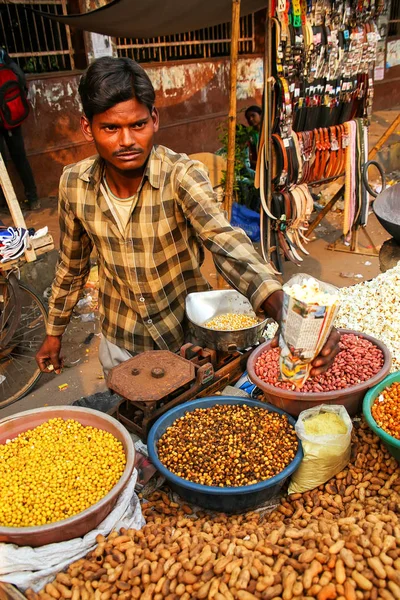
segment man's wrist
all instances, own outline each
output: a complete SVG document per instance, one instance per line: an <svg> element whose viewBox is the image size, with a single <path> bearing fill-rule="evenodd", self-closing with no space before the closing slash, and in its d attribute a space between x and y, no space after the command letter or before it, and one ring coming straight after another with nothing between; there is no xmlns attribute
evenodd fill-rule
<svg viewBox="0 0 400 600"><path fill-rule="evenodd" d="M280 323L281 319L282 312L283 294L283 290L278 290L274 292L263 302L262 307L263 311L265 312L267 316L273 318L276 322Z"/></svg>

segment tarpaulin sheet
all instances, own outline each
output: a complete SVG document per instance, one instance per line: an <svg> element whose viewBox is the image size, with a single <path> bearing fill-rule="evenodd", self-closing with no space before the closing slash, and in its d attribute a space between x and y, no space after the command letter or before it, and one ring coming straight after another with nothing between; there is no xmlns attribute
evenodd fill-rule
<svg viewBox="0 0 400 600"><path fill-rule="evenodd" d="M187 32L231 21L232 5L231 0L115 0L114 1L98 9L82 14L77 14L64 16L50 15L46 12L35 10L34 12L70 26L85 30L115 37L142 38L147 38ZM266 0L241 0L241 15L247 15L268 6Z"/></svg>

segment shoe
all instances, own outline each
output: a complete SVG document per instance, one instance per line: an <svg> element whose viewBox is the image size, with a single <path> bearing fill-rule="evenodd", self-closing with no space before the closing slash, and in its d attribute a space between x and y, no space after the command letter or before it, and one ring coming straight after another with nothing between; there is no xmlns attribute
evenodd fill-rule
<svg viewBox="0 0 400 600"><path fill-rule="evenodd" d="M35 199L37 200L30 201L28 204L28 210L33 211L31 210L36 210L40 208L41 208L41 204L39 200L40 199Z"/></svg>

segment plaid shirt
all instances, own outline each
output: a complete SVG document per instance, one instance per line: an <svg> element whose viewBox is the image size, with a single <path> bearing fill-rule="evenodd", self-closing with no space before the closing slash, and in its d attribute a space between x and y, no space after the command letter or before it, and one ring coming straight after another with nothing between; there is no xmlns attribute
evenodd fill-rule
<svg viewBox="0 0 400 600"><path fill-rule="evenodd" d="M131 352L140 352L156 348L177 351L184 342L183 326L185 298L190 292L203 291L211 288L199 271L203 260L203 245L211 251L217 268L231 285L245 295L256 311L271 293L281 288L268 265L263 262L242 230L234 229L227 220L218 203L203 165L162 146L155 146L152 150L139 191L137 202L133 209L123 236L100 188L104 172L104 163L97 155L65 168L60 181L59 197L60 239L60 257L52 290L47 331L48 335L62 335L70 319L72 311L79 298L90 271L90 257L93 247L97 249L99 270L99 308L103 334L109 341Z"/></svg>

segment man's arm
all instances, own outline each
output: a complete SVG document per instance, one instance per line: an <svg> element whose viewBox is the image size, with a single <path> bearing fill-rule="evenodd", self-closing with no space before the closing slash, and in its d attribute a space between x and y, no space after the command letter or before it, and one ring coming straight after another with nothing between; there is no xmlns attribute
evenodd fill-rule
<svg viewBox="0 0 400 600"><path fill-rule="evenodd" d="M60 372L61 366L60 352L61 348L61 338L70 320L73 309L78 301L82 290L90 273L90 257L93 245L81 223L74 214L62 189L62 185L60 182L59 216L60 230L60 254L54 281L52 287L52 293L49 302L49 312L46 337L36 356L39 367L43 371L48 371L51 364L56 372Z"/></svg>
<svg viewBox="0 0 400 600"><path fill-rule="evenodd" d="M208 249L212 252L215 264L217 269L231 285L245 295L250 301L255 311L261 308L265 313L279 323L281 319L283 296L282 287L275 277L270 267L257 253L248 237L243 232L233 228L225 217L220 208L210 182L205 172L199 163L194 163L177 175L177 197L186 217ZM312 376L316 376L327 370L332 363L339 350L339 342L340 336L334 328L320 354L313 362Z"/></svg>

